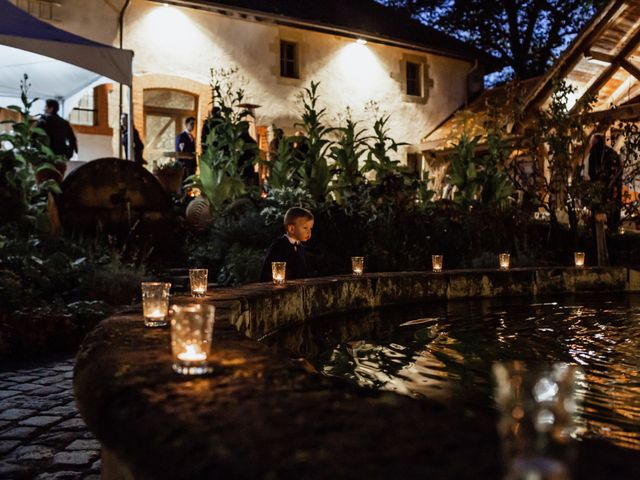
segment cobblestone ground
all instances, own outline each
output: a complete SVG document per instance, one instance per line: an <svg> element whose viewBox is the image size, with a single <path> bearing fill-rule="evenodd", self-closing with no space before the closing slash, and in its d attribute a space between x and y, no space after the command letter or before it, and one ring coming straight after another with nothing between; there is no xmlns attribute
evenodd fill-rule
<svg viewBox="0 0 640 480"><path fill-rule="evenodd" d="M0 479L16 479L59 480L63 479L100 480L100 457L99 444L87 430L75 406L72 388L73 358L35 363L6 365L0 365Z"/></svg>

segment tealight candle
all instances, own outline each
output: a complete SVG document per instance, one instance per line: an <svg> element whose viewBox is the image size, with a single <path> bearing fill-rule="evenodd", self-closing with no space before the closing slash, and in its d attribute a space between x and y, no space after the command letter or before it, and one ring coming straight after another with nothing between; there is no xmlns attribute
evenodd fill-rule
<svg viewBox="0 0 640 480"><path fill-rule="evenodd" d="M215 317L215 306L206 304L189 304L185 305L172 305L171 310L171 342L173 357L172 369L178 373L186 375L197 375L209 373L213 370L208 360L209 360Z"/></svg>
<svg viewBox="0 0 640 480"><path fill-rule="evenodd" d="M443 268L443 256L441 255L432 255L432 268L433 272L441 272Z"/></svg>
<svg viewBox="0 0 640 480"><path fill-rule="evenodd" d="M169 295L171 284L164 282L142 282L141 285L143 305L143 314L145 326L150 327L158 327L167 325L166 321L166 317L168 313L168 309Z"/></svg>
<svg viewBox="0 0 640 480"><path fill-rule="evenodd" d="M207 354L199 350L198 346L189 344L185 346L186 350L176 355L178 359L184 361L203 361L207 359Z"/></svg>
<svg viewBox="0 0 640 480"><path fill-rule="evenodd" d="M583 268L585 264L585 253L583 252L574 252L574 259L575 267L578 268Z"/></svg>
<svg viewBox="0 0 640 480"><path fill-rule="evenodd" d="M353 256L355 257L351 257L352 267L352 272L354 276L360 276L363 274L364 268L364 257L360 256Z"/></svg>
<svg viewBox="0 0 640 480"><path fill-rule="evenodd" d="M272 277L274 285L284 285L286 280L286 262L272 262Z"/></svg>
<svg viewBox="0 0 640 480"><path fill-rule="evenodd" d="M204 297L206 294L208 286L208 269L190 269L189 271L190 285L192 296L197 297Z"/></svg>
<svg viewBox="0 0 640 480"><path fill-rule="evenodd" d="M510 254L508 253L500 253L499 256L499 264L500 270L509 270L510 266Z"/></svg>

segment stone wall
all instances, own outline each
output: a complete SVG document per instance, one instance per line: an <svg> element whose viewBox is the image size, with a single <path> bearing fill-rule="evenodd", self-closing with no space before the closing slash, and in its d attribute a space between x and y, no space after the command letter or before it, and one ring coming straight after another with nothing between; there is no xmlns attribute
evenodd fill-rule
<svg viewBox="0 0 640 480"><path fill-rule="evenodd" d="M301 322L305 320L365 309L437 300L525 295L539 295L563 293L640 291L640 272L622 267L576 269L572 268L514 269L505 272L496 270L459 270L440 273L424 272L401 272L363 275L363 277L339 276L290 282L284 287L265 287L261 284L245 286L233 291L238 300L237 311L229 317L239 330L252 338L257 338L283 325Z"/></svg>

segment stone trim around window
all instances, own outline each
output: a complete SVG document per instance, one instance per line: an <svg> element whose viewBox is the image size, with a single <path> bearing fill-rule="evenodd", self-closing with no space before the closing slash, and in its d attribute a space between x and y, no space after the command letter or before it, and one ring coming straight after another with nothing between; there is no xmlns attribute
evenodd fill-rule
<svg viewBox="0 0 640 480"><path fill-rule="evenodd" d="M402 101L410 103L417 103L426 104L429 98L430 91L433 86L433 81L429 76L429 65L425 56L403 53L399 63L400 74L398 78L399 83L402 94ZM408 62L414 63L420 65L421 73L421 95L407 95L407 76L406 74Z"/></svg>

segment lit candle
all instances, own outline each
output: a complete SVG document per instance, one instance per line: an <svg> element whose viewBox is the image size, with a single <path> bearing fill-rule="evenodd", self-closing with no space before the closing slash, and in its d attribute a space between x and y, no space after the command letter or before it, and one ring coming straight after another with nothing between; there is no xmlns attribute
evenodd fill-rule
<svg viewBox="0 0 640 480"><path fill-rule="evenodd" d="M499 256L499 264L500 270L509 270L510 266L510 254L508 253L500 253Z"/></svg>
<svg viewBox="0 0 640 480"><path fill-rule="evenodd" d="M585 253L583 252L574 252L574 259L575 267L578 268L583 268L585 264Z"/></svg>
<svg viewBox="0 0 640 480"><path fill-rule="evenodd" d="M360 256L356 256L351 258L352 262L352 272L354 276L360 276L363 274L364 268L364 257Z"/></svg>
<svg viewBox="0 0 640 480"><path fill-rule="evenodd" d="M441 255L432 255L432 268L434 272L441 272L443 267L443 256Z"/></svg>
<svg viewBox="0 0 640 480"><path fill-rule="evenodd" d="M177 355L178 359L189 362L196 362L203 361L207 359L207 354L199 350L198 346L190 344L185 346L186 350L182 352Z"/></svg>
<svg viewBox="0 0 640 480"><path fill-rule="evenodd" d="M147 312L145 316L148 318L153 319L164 319L166 316L166 312L158 308L157 308Z"/></svg>
<svg viewBox="0 0 640 480"><path fill-rule="evenodd" d="M215 315L215 306L203 303L176 305L171 306L171 343L173 355L173 363L172 367L175 372L185 375L196 375L209 373L213 370L209 362Z"/></svg>
<svg viewBox="0 0 640 480"><path fill-rule="evenodd" d="M208 269L190 269L189 272L190 284L191 292L194 297L204 297L206 294L208 286Z"/></svg>
<svg viewBox="0 0 640 480"><path fill-rule="evenodd" d="M169 295L171 284L164 282L142 282L141 285L143 305L143 313L145 326L150 327L158 327L167 325L165 318L168 314L168 309Z"/></svg>
<svg viewBox="0 0 640 480"><path fill-rule="evenodd" d="M272 277L274 285L285 285L286 269L286 262L272 262Z"/></svg>

